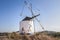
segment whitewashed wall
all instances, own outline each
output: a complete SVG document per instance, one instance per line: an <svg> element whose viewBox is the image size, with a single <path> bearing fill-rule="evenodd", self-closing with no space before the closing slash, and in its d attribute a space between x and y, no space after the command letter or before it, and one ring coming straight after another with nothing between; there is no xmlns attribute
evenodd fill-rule
<svg viewBox="0 0 60 40"><path fill-rule="evenodd" d="M32 33L30 34L34 33L34 25L32 20L28 21L21 21L20 24L20 30L19 28L20 33L24 33L22 32L28 33ZM22 27L24 30L25 31L22 31Z"/></svg>

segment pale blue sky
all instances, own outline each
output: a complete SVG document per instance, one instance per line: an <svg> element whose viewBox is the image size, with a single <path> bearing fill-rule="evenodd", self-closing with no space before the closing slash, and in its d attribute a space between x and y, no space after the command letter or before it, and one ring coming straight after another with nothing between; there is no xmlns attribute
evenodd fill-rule
<svg viewBox="0 0 60 40"><path fill-rule="evenodd" d="M20 16L21 11L24 5L24 0L0 0L0 32L5 32L18 31L19 29L19 23L26 15L29 16L30 15L31 17L31 14L29 10L28 11L27 7L25 7L23 13L23 17ZM32 3L33 11L37 11L38 8L40 10L40 14L42 14L38 17L41 22L41 23L45 29L45 30L54 31L60 31L60 0L28 0ZM36 28L36 31L41 31L42 30L40 26L39 28L39 25L35 25L38 26L34 28ZM36 21L36 23L37 23L37 22Z"/></svg>

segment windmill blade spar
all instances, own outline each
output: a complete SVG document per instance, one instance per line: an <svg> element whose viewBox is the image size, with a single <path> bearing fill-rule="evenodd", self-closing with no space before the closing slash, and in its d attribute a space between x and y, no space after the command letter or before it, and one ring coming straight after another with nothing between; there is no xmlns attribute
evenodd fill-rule
<svg viewBox="0 0 60 40"><path fill-rule="evenodd" d="M41 25L40 21L36 18L35 18L43 30L45 30L43 26Z"/></svg>

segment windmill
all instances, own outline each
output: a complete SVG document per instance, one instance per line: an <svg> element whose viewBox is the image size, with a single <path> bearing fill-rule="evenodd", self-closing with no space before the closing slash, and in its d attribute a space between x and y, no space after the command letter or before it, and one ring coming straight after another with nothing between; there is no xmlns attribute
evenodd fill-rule
<svg viewBox="0 0 60 40"><path fill-rule="evenodd" d="M20 23L20 34L25 34L23 33L30 34L31 34L35 32L34 21L34 19L37 20L37 21L44 31L44 28L41 24L40 22L36 17L40 15L41 14L35 15L34 14L34 13L32 9L32 4L27 2L28 1L24 1L25 4L28 8L32 14L32 17L28 17L28 16L23 19ZM22 14L21 13L21 15L22 15Z"/></svg>

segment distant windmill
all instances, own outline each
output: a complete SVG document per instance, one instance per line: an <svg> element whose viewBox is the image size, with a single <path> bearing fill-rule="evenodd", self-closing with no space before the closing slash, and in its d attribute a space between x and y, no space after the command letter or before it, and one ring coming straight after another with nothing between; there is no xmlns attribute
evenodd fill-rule
<svg viewBox="0 0 60 40"><path fill-rule="evenodd" d="M31 34L35 32L34 22L34 18L35 18L42 28L44 31L44 28L41 24L40 22L36 17L40 15L41 14L35 15L34 16L34 12L32 10L32 4L27 2L28 1L24 1L25 5L27 5L28 9L31 11L32 15L32 17L28 17L28 16L23 19L20 23L20 33L22 34L26 33L27 34Z"/></svg>

